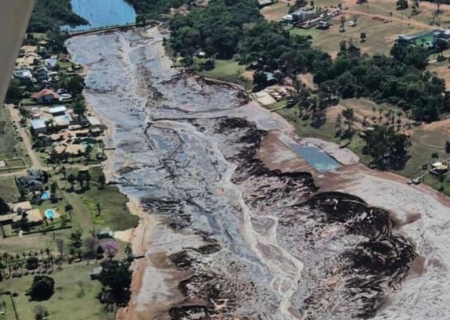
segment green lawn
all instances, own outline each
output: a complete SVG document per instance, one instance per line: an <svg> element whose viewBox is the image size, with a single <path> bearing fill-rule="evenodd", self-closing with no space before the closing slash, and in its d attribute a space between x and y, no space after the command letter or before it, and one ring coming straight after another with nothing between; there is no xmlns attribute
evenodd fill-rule
<svg viewBox="0 0 450 320"><path fill-rule="evenodd" d="M25 153L22 144L19 140L14 125L11 121L9 113L6 107L0 106L0 159L4 160L13 158L22 157Z"/></svg>
<svg viewBox="0 0 450 320"><path fill-rule="evenodd" d="M215 69L208 71L202 71L198 73L204 76L231 82L237 83L244 86L248 87L250 81L242 78L242 75L245 71L245 65L239 65L238 61L232 60L215 60Z"/></svg>
<svg viewBox="0 0 450 320"><path fill-rule="evenodd" d="M97 281L91 281L89 277L89 272L97 265L93 264L87 265L83 263L64 264L61 271L54 270L51 276L55 281L55 292L49 300L40 302L31 302L25 294L34 279L32 275L25 276L21 278L13 278L0 283L0 290L9 290L19 295L14 299L20 319L34 319L34 309L36 305L42 305L47 309L50 315L48 319L65 319L70 320L89 319L104 320L115 319L115 315L111 313L106 313L96 297L101 290L101 284ZM0 318L8 320L15 319L8 316L7 318Z"/></svg>
<svg viewBox="0 0 450 320"><path fill-rule="evenodd" d="M13 177L7 176L9 177L1 177L0 180L0 197L2 198L7 202L17 202L20 195L19 190L18 190Z"/></svg>

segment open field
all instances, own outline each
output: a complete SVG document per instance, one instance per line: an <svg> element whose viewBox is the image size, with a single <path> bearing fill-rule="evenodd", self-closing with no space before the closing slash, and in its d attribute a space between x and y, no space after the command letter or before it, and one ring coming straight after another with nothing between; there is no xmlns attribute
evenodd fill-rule
<svg viewBox="0 0 450 320"><path fill-rule="evenodd" d="M0 106L0 159L9 159L23 156L25 152L21 143L18 139L13 123L12 123L6 107Z"/></svg>
<svg viewBox="0 0 450 320"><path fill-rule="evenodd" d="M0 197L4 199L7 202L17 202L17 201L20 196L20 194L15 183L14 177L10 176L6 177L0 177Z"/></svg>
<svg viewBox="0 0 450 320"><path fill-rule="evenodd" d="M101 290L101 284L97 281L91 281L89 277L89 273L97 264L91 264L87 265L83 262L80 263L64 264L61 271L56 270L50 275L55 281L55 292L49 300L40 302L30 302L28 297L24 295L29 288L33 280L32 275L7 280L0 283L0 290L8 290L19 295L14 299L18 313L20 319L34 319L34 309L36 305L42 305L48 310L50 319L65 319L69 320L90 319L100 319L104 320L115 319L114 314L105 312L103 307L98 301L96 297ZM0 319L11 320L15 318L8 312L8 317L2 318L0 315Z"/></svg>
<svg viewBox="0 0 450 320"><path fill-rule="evenodd" d="M215 60L215 69L208 71L202 71L198 73L204 76L232 82L247 86L248 87L250 82L246 80L244 81L243 75L245 71L245 65L239 65L238 61L230 60Z"/></svg>
<svg viewBox="0 0 450 320"><path fill-rule="evenodd" d="M313 47L319 48L335 57L339 50L339 45L342 40L355 43L360 48L362 53L368 53L372 55L378 53L388 55L395 40L398 34L404 34L415 33L426 30L422 27L394 21L388 23L384 23L367 16L360 15L357 19L357 24L354 28L345 24L345 32L339 33L340 17L338 16L330 20L332 26L327 30L309 29L309 30L294 28L291 31L292 34L309 35L313 38ZM360 33L365 32L367 37L365 42L360 42ZM345 14L347 21L356 15L351 14Z"/></svg>

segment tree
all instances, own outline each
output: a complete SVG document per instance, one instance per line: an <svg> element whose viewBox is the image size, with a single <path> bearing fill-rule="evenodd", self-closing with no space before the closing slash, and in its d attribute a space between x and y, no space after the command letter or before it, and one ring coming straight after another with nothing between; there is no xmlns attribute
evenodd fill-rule
<svg viewBox="0 0 450 320"><path fill-rule="evenodd" d="M354 119L354 110L351 108L347 108L343 110L341 114L342 114L342 116L345 120L345 121L348 126L348 131L351 131Z"/></svg>
<svg viewBox="0 0 450 320"><path fill-rule="evenodd" d="M91 255L94 255L96 252L99 242L97 238L93 237L90 237L85 240L84 244L86 248Z"/></svg>
<svg viewBox="0 0 450 320"><path fill-rule="evenodd" d="M446 153L450 153L450 141L447 141L445 145L445 149Z"/></svg>
<svg viewBox="0 0 450 320"><path fill-rule="evenodd" d="M442 58L442 55L443 51L447 50L449 46L448 45L447 41L446 41L443 39L438 38L436 41L436 46L438 49L439 54Z"/></svg>
<svg viewBox="0 0 450 320"><path fill-rule="evenodd" d="M67 177L67 170L65 166L62 166L61 169L61 171L60 171L63 176L64 179L68 178Z"/></svg>
<svg viewBox="0 0 450 320"><path fill-rule="evenodd" d="M81 189L83 189L83 185L85 180L85 175L81 172L79 172L77 176L77 180L79 184Z"/></svg>
<svg viewBox="0 0 450 320"><path fill-rule="evenodd" d="M34 277L33 282L29 290L27 291L27 295L29 295L32 300L39 301L47 300L53 295L54 291L54 286L55 282L54 279L48 276L39 275Z"/></svg>
<svg viewBox="0 0 450 320"><path fill-rule="evenodd" d="M67 178L67 181L71 184L71 188L73 191L74 187L74 184L76 180L76 179L75 175L71 173Z"/></svg>
<svg viewBox="0 0 450 320"><path fill-rule="evenodd" d="M117 243L112 241L109 241L102 244L101 245L104 251L111 260L118 252L118 247Z"/></svg>
<svg viewBox="0 0 450 320"><path fill-rule="evenodd" d="M19 83L15 80L12 80L8 88L6 95L6 100L12 101L15 102L20 101L23 97L23 93Z"/></svg>
<svg viewBox="0 0 450 320"><path fill-rule="evenodd" d="M71 242L72 247L77 248L77 249L82 247L82 237L83 231L84 230L80 229L73 233L71 233L70 238L72 242L72 244Z"/></svg>
<svg viewBox="0 0 450 320"><path fill-rule="evenodd" d="M46 320L49 315L49 314L47 310L44 306L40 305L36 305L33 310L34 310L35 316L35 320Z"/></svg>
<svg viewBox="0 0 450 320"><path fill-rule="evenodd" d="M89 143L86 147L85 152L85 157L87 161L90 161L90 155L93 149L93 148Z"/></svg>
<svg viewBox="0 0 450 320"><path fill-rule="evenodd" d="M71 220L72 220L72 212L74 208L73 207L71 204L67 204L65 207L65 213L66 211L69 215Z"/></svg>
<svg viewBox="0 0 450 320"><path fill-rule="evenodd" d="M58 238L55 240L59 253L60 253L60 257L62 258L64 254L65 246L64 240L62 238Z"/></svg>
<svg viewBox="0 0 450 320"><path fill-rule="evenodd" d="M86 108L83 100L77 100L75 103L73 110L73 112L77 115L78 119L80 119L84 117L84 113L86 112Z"/></svg>
<svg viewBox="0 0 450 320"><path fill-rule="evenodd" d="M4 215L9 213L10 212L10 208L8 204L6 203L4 199L0 197L0 215Z"/></svg>
<svg viewBox="0 0 450 320"><path fill-rule="evenodd" d="M360 35L360 40L361 42L365 42L366 38L366 33L365 32L361 32Z"/></svg>
<svg viewBox="0 0 450 320"><path fill-rule="evenodd" d="M104 174L102 173L98 178L98 182L101 186L101 189L104 189L106 181L106 178Z"/></svg>
<svg viewBox="0 0 450 320"><path fill-rule="evenodd" d="M129 269L129 263L124 261L123 262L113 261L109 261L103 268L99 276L99 281L104 287L109 289L112 295L113 300L116 305L121 306L127 305L130 297L130 288L132 277L132 273Z"/></svg>
<svg viewBox="0 0 450 320"><path fill-rule="evenodd" d="M408 8L408 1L406 0L398 0L396 3L396 9L399 10L404 10Z"/></svg>
<svg viewBox="0 0 450 320"><path fill-rule="evenodd" d="M26 263L26 269L30 270L34 270L38 268L39 264L39 260L38 258L33 256L34 257L31 257L27 258Z"/></svg>
<svg viewBox="0 0 450 320"><path fill-rule="evenodd" d="M78 75L74 75L70 77L66 80L65 87L66 88L68 92L75 96L80 95L85 87L84 78Z"/></svg>
<svg viewBox="0 0 450 320"><path fill-rule="evenodd" d="M89 172L90 171L86 171L84 175L85 177L84 176L87 186L88 190L90 186L91 176Z"/></svg>
<svg viewBox="0 0 450 320"><path fill-rule="evenodd" d="M103 248L100 244L97 248L96 254L97 252L97 258L102 258L104 253L104 252Z"/></svg>
<svg viewBox="0 0 450 320"><path fill-rule="evenodd" d="M402 168L407 160L407 150L410 145L409 138L405 135L396 133L392 127L376 126L371 130L366 130L363 138L367 144L363 149L363 153L370 155L372 158L372 164L381 170L392 169L397 170Z"/></svg>
<svg viewBox="0 0 450 320"><path fill-rule="evenodd" d="M267 74L261 71L256 71L253 75L253 81L256 87L263 88L267 86L268 83Z"/></svg>

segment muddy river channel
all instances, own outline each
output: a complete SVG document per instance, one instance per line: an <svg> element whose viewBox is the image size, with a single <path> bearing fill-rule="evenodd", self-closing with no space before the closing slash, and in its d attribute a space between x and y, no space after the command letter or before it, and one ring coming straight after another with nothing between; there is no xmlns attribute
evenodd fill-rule
<svg viewBox="0 0 450 320"><path fill-rule="evenodd" d="M432 254L441 250L425 239L423 228L431 223L433 214L438 214L441 223L448 222L448 208L431 194L363 168L353 154L313 139L300 140L287 122L250 101L246 94L225 84L214 84L202 78L185 75L173 69L162 45L164 35L154 29L74 37L67 44L74 60L87 68L85 98L94 111L115 129L104 142L117 148L105 169L125 194L139 203L144 215L140 227L142 232L132 235L133 245L142 249L145 257L136 263L131 306L120 315L124 319L350 319L375 317L381 319L450 319L450 314L434 317L415 305L431 301L431 295L418 289L426 289L426 274L438 286L445 277L445 263L440 271L433 264L428 274L423 251ZM315 171L295 150L304 145L328 150L337 164L326 172ZM446 309L444 301L439 308Z"/></svg>

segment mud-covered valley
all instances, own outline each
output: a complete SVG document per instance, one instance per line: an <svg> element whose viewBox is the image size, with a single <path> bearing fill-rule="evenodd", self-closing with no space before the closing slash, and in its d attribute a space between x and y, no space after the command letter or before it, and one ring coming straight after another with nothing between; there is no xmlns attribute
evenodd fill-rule
<svg viewBox="0 0 450 320"><path fill-rule="evenodd" d="M120 319L350 319L375 317L381 319L423 319L428 312L419 306L439 297L436 289L445 284L447 259L443 257L445 236L444 226L450 222L448 204L427 189L408 186L399 178L365 169L353 154L324 142L297 137L288 122L253 103L245 93L230 85L214 83L198 77L181 73L173 69L162 45L164 34L157 28L75 37L66 44L74 60L87 68L85 98L91 108L114 128L105 143L117 149L105 168L111 180L140 207L141 223L130 240L145 257L134 264L133 294L130 306L119 313ZM337 169L319 173L295 152L296 145L307 145L327 150L340 165ZM443 301L439 312L449 309ZM434 283L433 292L425 290Z"/></svg>

